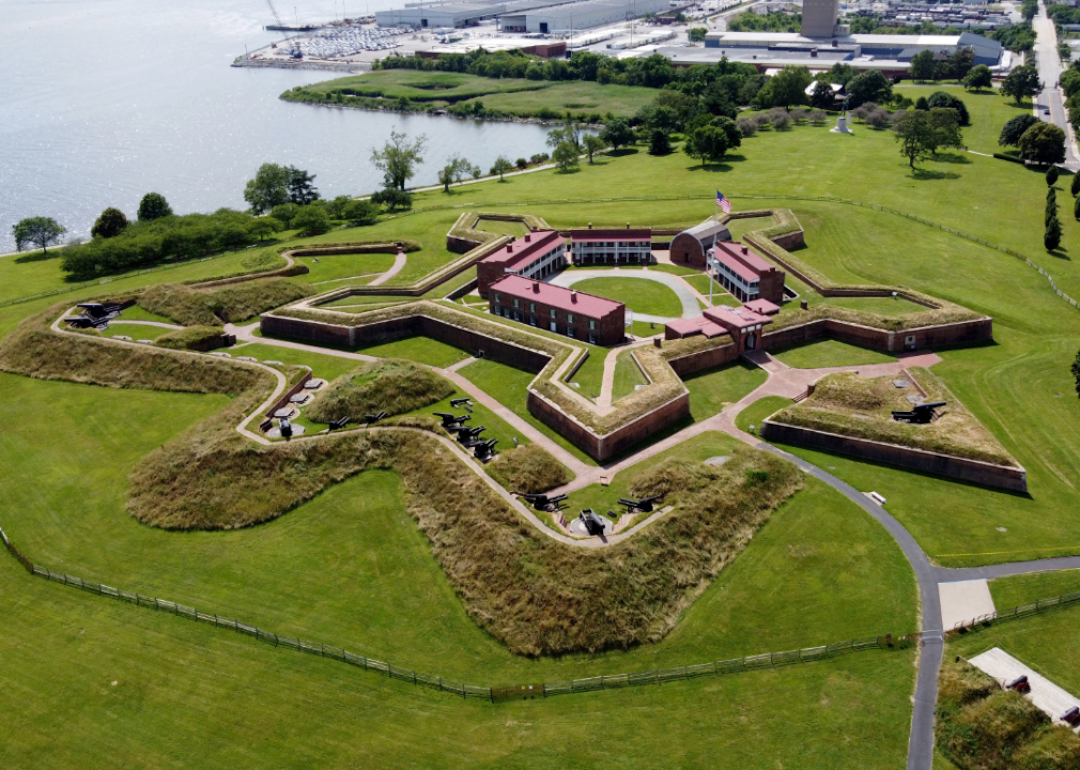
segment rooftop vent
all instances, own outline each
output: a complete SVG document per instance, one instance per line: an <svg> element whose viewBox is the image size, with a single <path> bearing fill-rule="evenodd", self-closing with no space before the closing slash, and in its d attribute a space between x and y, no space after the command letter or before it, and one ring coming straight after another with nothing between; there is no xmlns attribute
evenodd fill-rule
<svg viewBox="0 0 1080 770"><path fill-rule="evenodd" d="M535 293L539 293L540 289L540 282L537 280L533 280L532 283L532 288L534 292Z"/></svg>
<svg viewBox="0 0 1080 770"><path fill-rule="evenodd" d="M576 304L577 300L577 294L576 290L572 290L571 293L571 302Z"/></svg>
<svg viewBox="0 0 1080 770"><path fill-rule="evenodd" d="M527 242L531 242L531 234L527 234L524 236L524 240Z"/></svg>

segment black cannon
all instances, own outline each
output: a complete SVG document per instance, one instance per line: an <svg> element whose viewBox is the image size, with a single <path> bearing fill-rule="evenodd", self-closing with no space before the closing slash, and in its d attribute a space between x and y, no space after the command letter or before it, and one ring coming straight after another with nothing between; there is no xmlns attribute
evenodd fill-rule
<svg viewBox="0 0 1080 770"><path fill-rule="evenodd" d="M457 440L463 444L468 441L478 439L480 434L485 430L485 426L478 426L474 428L462 428L457 431Z"/></svg>
<svg viewBox="0 0 1080 770"><path fill-rule="evenodd" d="M638 500L623 498L618 499L619 504L625 506L627 513L642 512L652 512L655 503L663 497L659 495Z"/></svg>
<svg viewBox="0 0 1080 770"><path fill-rule="evenodd" d="M370 425L383 419L389 416L387 412L381 411L374 414L365 414L363 420L366 425Z"/></svg>
<svg viewBox="0 0 1080 770"><path fill-rule="evenodd" d="M932 421L936 409L946 406L947 402L943 401L939 402L928 402L916 405L911 411L892 411L892 417L894 421L918 424L926 424Z"/></svg>
<svg viewBox="0 0 1080 770"><path fill-rule="evenodd" d="M332 420L329 424L328 430L330 431L343 429L352 421L351 417L347 416L336 420Z"/></svg>
<svg viewBox="0 0 1080 770"><path fill-rule="evenodd" d="M91 302L79 303L77 306L83 310L83 315L98 319L109 319L117 317L123 309L133 303L122 304L111 303L107 304Z"/></svg>
<svg viewBox="0 0 1080 770"><path fill-rule="evenodd" d="M280 434L283 438L288 439L292 437L293 433L293 428L290 421L286 418L280 418L279 425Z"/></svg>
<svg viewBox="0 0 1080 770"><path fill-rule="evenodd" d="M1061 720L1071 725L1075 725L1080 719L1080 707L1074 706L1067 711L1062 715Z"/></svg>
<svg viewBox="0 0 1080 770"><path fill-rule="evenodd" d="M450 403L451 407L456 408L460 408L464 406L471 406L471 399L466 397L466 398L451 399Z"/></svg>
<svg viewBox="0 0 1080 770"><path fill-rule="evenodd" d="M496 438L491 440L478 442L472 447L475 458L484 461L491 459L495 454L494 446L499 442Z"/></svg>
<svg viewBox="0 0 1080 770"><path fill-rule="evenodd" d="M544 494L526 494L520 496L531 504L537 510L548 512L553 512L566 509L568 507L564 502L567 498L567 494L558 495L550 497Z"/></svg>
<svg viewBox="0 0 1080 770"><path fill-rule="evenodd" d="M581 510L579 518L589 535L594 536L603 535L605 530L604 522L599 515L590 508Z"/></svg>
<svg viewBox="0 0 1080 770"><path fill-rule="evenodd" d="M69 324L72 328L85 329L89 328L100 329L104 329L108 328L108 321L103 318L100 319L88 316L75 316L62 319L64 322Z"/></svg>
<svg viewBox="0 0 1080 770"><path fill-rule="evenodd" d="M433 413L442 420L442 427L449 430L453 427L461 424L467 421L471 420L471 415L456 416L448 413Z"/></svg>
<svg viewBox="0 0 1080 770"><path fill-rule="evenodd" d="M1023 693L1030 691L1030 684L1027 675L1023 675L1006 684L1006 689L1013 690Z"/></svg>

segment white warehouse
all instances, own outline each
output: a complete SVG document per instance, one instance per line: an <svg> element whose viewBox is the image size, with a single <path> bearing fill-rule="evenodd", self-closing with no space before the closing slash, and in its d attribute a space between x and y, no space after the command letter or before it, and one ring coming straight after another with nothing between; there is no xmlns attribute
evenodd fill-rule
<svg viewBox="0 0 1080 770"><path fill-rule="evenodd" d="M582 0L578 2L540 8L526 12L500 15L500 23L503 29L533 33L554 34L595 27L641 17L648 13L657 13L670 10L670 0Z"/></svg>

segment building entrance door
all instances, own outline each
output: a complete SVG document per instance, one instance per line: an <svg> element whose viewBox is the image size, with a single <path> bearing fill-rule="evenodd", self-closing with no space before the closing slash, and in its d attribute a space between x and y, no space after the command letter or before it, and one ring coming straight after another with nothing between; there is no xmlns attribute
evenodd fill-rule
<svg viewBox="0 0 1080 770"><path fill-rule="evenodd" d="M746 344L746 349L751 350L755 348L755 333L751 333L747 335Z"/></svg>

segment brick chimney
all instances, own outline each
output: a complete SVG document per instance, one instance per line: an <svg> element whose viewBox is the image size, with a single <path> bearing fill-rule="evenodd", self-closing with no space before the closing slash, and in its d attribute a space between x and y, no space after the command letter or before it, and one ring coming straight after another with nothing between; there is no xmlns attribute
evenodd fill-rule
<svg viewBox="0 0 1080 770"><path fill-rule="evenodd" d="M626 224L626 229L630 229L630 224L628 221Z"/></svg>
<svg viewBox="0 0 1080 770"><path fill-rule="evenodd" d="M577 291L575 290L571 290L571 302L576 304L577 300Z"/></svg>
<svg viewBox="0 0 1080 770"><path fill-rule="evenodd" d="M527 234L524 236L524 240L527 242L531 242L531 234Z"/></svg>
<svg viewBox="0 0 1080 770"><path fill-rule="evenodd" d="M588 228L589 230L593 229L593 223L591 222L588 223Z"/></svg>
<svg viewBox="0 0 1080 770"><path fill-rule="evenodd" d="M748 252L748 247L744 244L741 246L743 254L747 254Z"/></svg>
<svg viewBox="0 0 1080 770"><path fill-rule="evenodd" d="M507 249L507 253L512 253L513 251L513 244L512 242L507 244L506 249Z"/></svg>
<svg viewBox="0 0 1080 770"><path fill-rule="evenodd" d="M532 282L532 288L534 293L539 293L540 289L540 283L539 281L534 279Z"/></svg>

